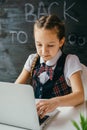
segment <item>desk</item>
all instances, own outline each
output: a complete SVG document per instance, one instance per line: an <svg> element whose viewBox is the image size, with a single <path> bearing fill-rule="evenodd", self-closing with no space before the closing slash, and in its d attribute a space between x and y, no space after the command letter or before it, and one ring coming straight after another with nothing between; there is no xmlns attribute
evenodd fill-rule
<svg viewBox="0 0 87 130"><path fill-rule="evenodd" d="M87 116L87 102L86 100L83 104L79 105L76 107L63 107L57 108L61 111L60 112L50 123L50 124L47 125L45 129L46 130L66 130L70 129L71 130L75 130L74 126L73 126L71 121L72 119L77 121L78 123L80 118L79 115L81 111L82 115L83 113L86 118ZM22 129L14 127L4 125L0 124L0 130L25 130L23 129Z"/></svg>
<svg viewBox="0 0 87 130"><path fill-rule="evenodd" d="M80 115L80 112L85 115L86 118L87 116L87 101L83 104L79 105L76 107L63 107L59 108L60 112L51 123L51 124L48 125L50 126L46 126L48 127L44 130L70 130L68 129L72 130L75 130L74 126L72 124L71 120L75 120L75 121L79 122L80 117L79 113Z"/></svg>

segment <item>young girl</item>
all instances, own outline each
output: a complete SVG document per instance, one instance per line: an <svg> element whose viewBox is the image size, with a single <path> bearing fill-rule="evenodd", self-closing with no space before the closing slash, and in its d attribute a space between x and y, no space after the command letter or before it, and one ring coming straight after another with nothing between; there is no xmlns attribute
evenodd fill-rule
<svg viewBox="0 0 87 130"><path fill-rule="evenodd" d="M50 15L48 16L43 16L38 20L35 22L34 29L35 44L37 52L37 54L31 54L28 58L21 73L15 83L21 83L23 84L27 82L29 78L31 69L32 63L34 59L37 55L38 53L38 57L35 66L33 70L32 77L32 85L34 89L36 99L37 98L44 99L48 99L46 100L40 100L37 104L37 110L39 115L43 118L46 113L52 111L59 106L74 106L79 104L83 102L84 100L84 93L83 86L81 78L81 74L82 68L79 60L77 56L76 55L72 55L70 54L66 55L62 52L62 48L65 42L65 30L64 25L60 19L56 16L54 15Z"/></svg>

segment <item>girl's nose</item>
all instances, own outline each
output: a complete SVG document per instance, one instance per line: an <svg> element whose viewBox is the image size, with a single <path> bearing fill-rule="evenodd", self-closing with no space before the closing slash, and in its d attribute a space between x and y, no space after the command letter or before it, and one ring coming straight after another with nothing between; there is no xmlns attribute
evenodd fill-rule
<svg viewBox="0 0 87 130"><path fill-rule="evenodd" d="M47 53L47 48L48 47L44 46L42 48L42 53L45 54Z"/></svg>

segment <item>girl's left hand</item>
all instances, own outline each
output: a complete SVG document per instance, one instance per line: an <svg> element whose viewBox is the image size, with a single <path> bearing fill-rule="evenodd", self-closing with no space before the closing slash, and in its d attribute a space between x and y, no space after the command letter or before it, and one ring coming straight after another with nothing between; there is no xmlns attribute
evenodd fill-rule
<svg viewBox="0 0 87 130"><path fill-rule="evenodd" d="M41 117L39 118L43 118L46 114L46 113L54 111L58 106L58 104L55 99L56 98L52 98L50 99L45 100L41 100L36 104L38 115Z"/></svg>

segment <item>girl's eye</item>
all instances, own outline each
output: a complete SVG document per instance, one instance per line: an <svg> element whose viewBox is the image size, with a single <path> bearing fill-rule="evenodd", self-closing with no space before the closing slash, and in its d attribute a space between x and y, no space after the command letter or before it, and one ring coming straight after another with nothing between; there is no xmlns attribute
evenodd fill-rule
<svg viewBox="0 0 87 130"><path fill-rule="evenodd" d="M43 45L41 44L37 44L37 46L41 47Z"/></svg>
<svg viewBox="0 0 87 130"><path fill-rule="evenodd" d="M55 45L48 45L48 47L53 47Z"/></svg>

